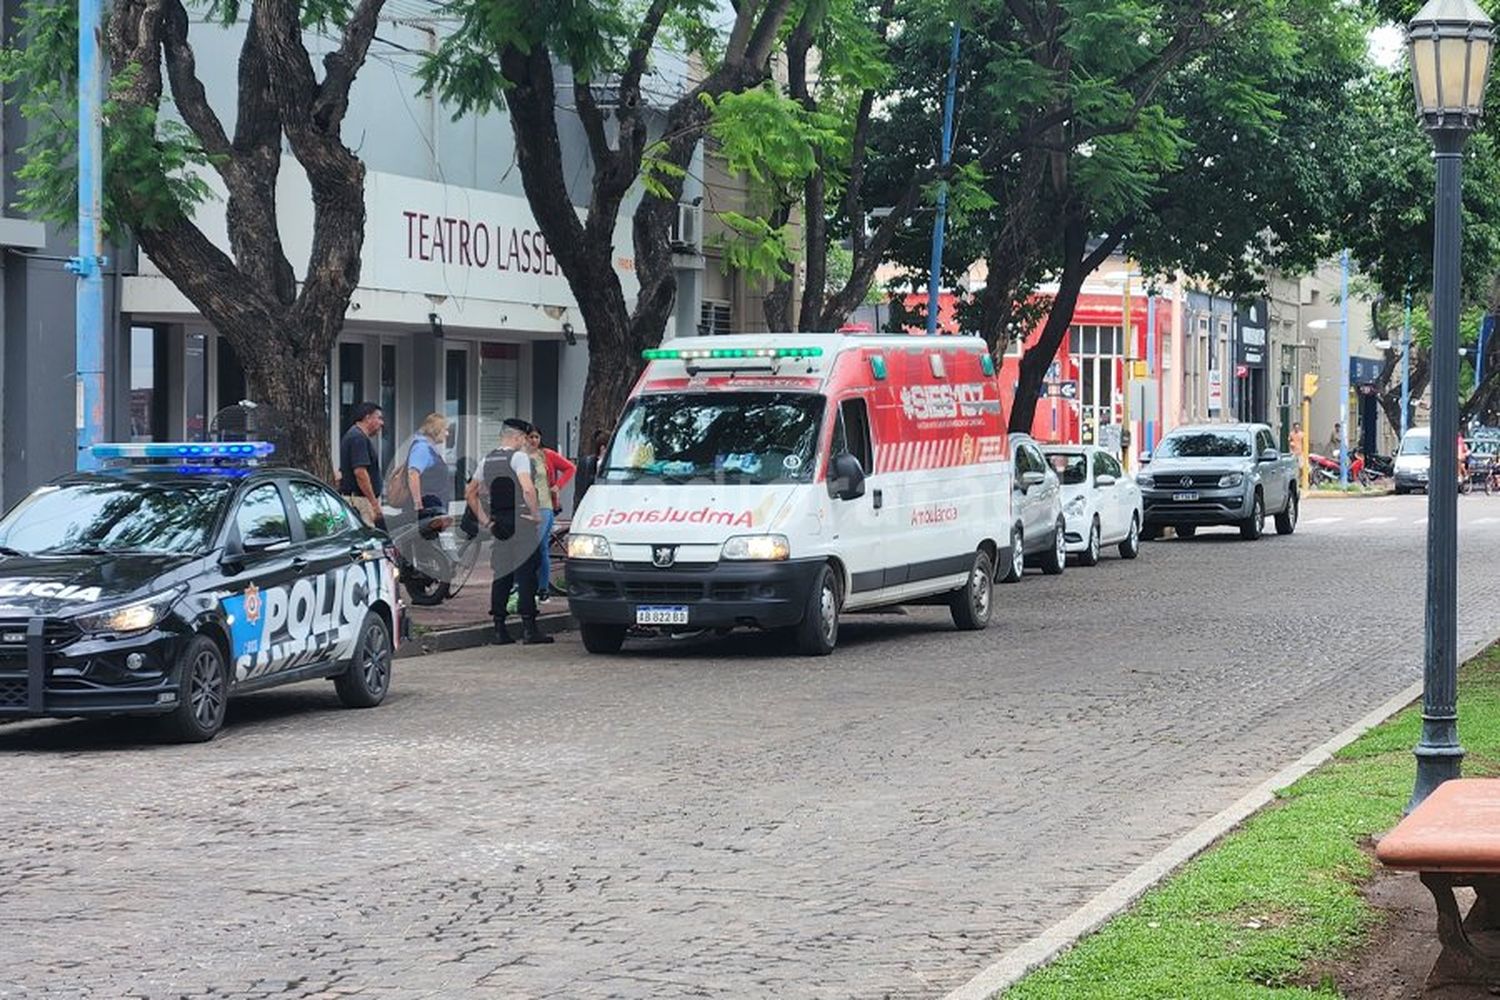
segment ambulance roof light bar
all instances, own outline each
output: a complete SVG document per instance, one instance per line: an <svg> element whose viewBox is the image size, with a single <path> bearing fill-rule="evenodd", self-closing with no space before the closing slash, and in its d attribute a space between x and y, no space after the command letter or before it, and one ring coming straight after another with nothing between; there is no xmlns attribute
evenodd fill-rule
<svg viewBox="0 0 1500 1000"><path fill-rule="evenodd" d="M94 457L101 460L146 461L208 461L254 463L267 457L275 451L275 444L263 441L244 441L240 442L144 442L97 444L90 449Z"/></svg>
<svg viewBox="0 0 1500 1000"><path fill-rule="evenodd" d="M660 348L645 349L642 353L643 359L648 361L663 360L688 360L774 359L822 357L823 351L822 347L787 347L783 348L691 348L680 349Z"/></svg>

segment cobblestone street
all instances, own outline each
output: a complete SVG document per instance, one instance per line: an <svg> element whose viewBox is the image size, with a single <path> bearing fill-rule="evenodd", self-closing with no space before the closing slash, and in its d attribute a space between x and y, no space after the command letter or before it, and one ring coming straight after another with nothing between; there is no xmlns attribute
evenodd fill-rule
<svg viewBox="0 0 1500 1000"><path fill-rule="evenodd" d="M5 767L0 825L0 997L936 997L1065 915L1278 769L1420 678L1425 497L1308 502L1298 534L1249 545L1218 531L1146 545L1138 563L1117 559L997 589L997 620L986 633L957 633L943 610L848 618L838 652L824 661L784 657L763 637L632 646L619 658L588 657L570 633L552 647L484 649L401 661L387 705L367 712L341 710L327 683L254 695L231 706L229 726L213 744L183 747L146 743L132 724L26 723L0 728ZM1500 499L1460 497L1461 638L1468 643L1500 634Z"/></svg>

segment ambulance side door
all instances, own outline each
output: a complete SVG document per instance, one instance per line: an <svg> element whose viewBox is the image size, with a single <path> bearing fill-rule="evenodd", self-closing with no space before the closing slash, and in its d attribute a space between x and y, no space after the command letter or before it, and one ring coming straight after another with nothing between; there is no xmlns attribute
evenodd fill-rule
<svg viewBox="0 0 1500 1000"><path fill-rule="evenodd" d="M236 554L225 587L231 596L225 600L226 612L231 619L231 672L237 687L253 687L273 675L284 666L285 657L278 654L277 644L287 638L288 594L299 573L296 560L303 557L295 547L290 516L278 484L266 481L253 486L242 496L231 518L230 542Z"/></svg>
<svg viewBox="0 0 1500 1000"><path fill-rule="evenodd" d="M846 564L850 575L850 593L846 596L858 605L864 597L884 588L885 560L881 543L882 513L884 494L876 461L868 403L863 397L851 397L834 402L834 429L829 457L829 508L835 554ZM836 484L833 479L832 461L843 452L851 455L858 461L865 478L863 495L843 500L835 494Z"/></svg>

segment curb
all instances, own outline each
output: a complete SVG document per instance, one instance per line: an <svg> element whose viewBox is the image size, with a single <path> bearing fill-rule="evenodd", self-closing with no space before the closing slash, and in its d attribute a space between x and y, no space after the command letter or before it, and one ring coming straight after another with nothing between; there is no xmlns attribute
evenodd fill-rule
<svg viewBox="0 0 1500 1000"><path fill-rule="evenodd" d="M1387 488L1360 492L1320 491L1311 489L1302 495L1302 499L1306 500L1319 499L1359 499L1385 497L1394 495L1394 490Z"/></svg>
<svg viewBox="0 0 1500 1000"><path fill-rule="evenodd" d="M1422 697L1422 682L1417 681L1343 731L1255 787L1238 801L1179 838L1162 852L1104 890L1086 904L1035 937L1010 950L963 985L945 995L945 1000L989 1000L1048 962L1123 911L1160 882L1215 843L1228 832L1275 800L1275 793L1319 767L1346 745ZM1461 651L1460 666L1475 658L1497 641L1492 638Z"/></svg>
<svg viewBox="0 0 1500 1000"><path fill-rule="evenodd" d="M402 643L396 654L396 659L410 659L432 654L463 650L492 644L493 626L488 621L479 623L435 630L416 635ZM574 622L568 612L558 612L538 616L538 628L545 634L553 635L574 628ZM513 616L506 620L514 635L519 624L519 617Z"/></svg>

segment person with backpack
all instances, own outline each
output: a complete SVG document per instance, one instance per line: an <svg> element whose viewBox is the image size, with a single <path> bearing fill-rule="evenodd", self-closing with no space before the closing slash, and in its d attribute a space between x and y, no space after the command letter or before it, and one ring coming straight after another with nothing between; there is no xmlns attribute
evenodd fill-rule
<svg viewBox="0 0 1500 1000"><path fill-rule="evenodd" d="M498 447L486 455L465 491L466 506L482 530L487 530L493 538L491 550L492 583L490 609L497 645L514 643L506 628L507 606L512 587L519 588L518 607L522 621L522 644L551 644L555 639L541 632L537 624L537 602L541 520L532 459L527 446L531 425L518 418L504 420Z"/></svg>

